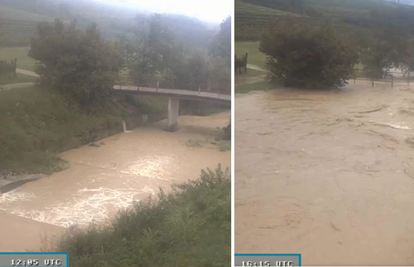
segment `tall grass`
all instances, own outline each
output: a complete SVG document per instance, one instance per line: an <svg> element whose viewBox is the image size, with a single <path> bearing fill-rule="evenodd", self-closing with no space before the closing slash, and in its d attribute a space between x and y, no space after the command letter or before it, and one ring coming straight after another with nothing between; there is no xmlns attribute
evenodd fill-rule
<svg viewBox="0 0 414 267"><path fill-rule="evenodd" d="M223 171L220 164L215 171L209 169L201 171L201 175L199 179L182 184L174 185L168 194L160 189L157 199L150 198L145 201L136 203L133 208L123 211L108 225L91 225L88 229L72 228L52 246L44 250L69 252L72 267L82 266L95 267L146 267L150 266L189 267L213 267L230 266L231 262L231 181L228 171Z"/></svg>
<svg viewBox="0 0 414 267"><path fill-rule="evenodd" d="M78 107L54 91L34 86L27 88L13 89L8 91L0 92L0 170L7 170L18 173L44 173L48 174L62 169L66 165L57 157L58 153L84 145L97 140L122 131L122 120L126 120L131 126L136 121L136 115L131 114L126 110L114 104L94 115L86 113Z"/></svg>

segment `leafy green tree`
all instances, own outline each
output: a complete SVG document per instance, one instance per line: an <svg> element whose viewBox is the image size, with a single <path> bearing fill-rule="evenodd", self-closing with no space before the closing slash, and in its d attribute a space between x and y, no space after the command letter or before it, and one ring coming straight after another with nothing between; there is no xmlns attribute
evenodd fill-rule
<svg viewBox="0 0 414 267"><path fill-rule="evenodd" d="M368 28L361 33L359 39L361 56L360 58L364 68L365 75L371 78L381 78L385 77L393 66L398 67L404 63L406 56L406 40L409 39L411 26L407 25L404 21L399 19L400 14L397 9L383 8L372 9L368 16L362 17L359 20L359 24Z"/></svg>
<svg viewBox="0 0 414 267"><path fill-rule="evenodd" d="M120 70L123 65L123 57L118 45L107 42L102 37L95 24L85 30L79 29L74 21L70 26L65 26L61 20L55 20L54 23L43 22L38 25L36 36L32 38L29 56L39 61L36 67L36 71L40 76L40 83L58 90L67 95L73 97L81 106L88 107L98 103L103 103L108 100Z"/></svg>
<svg viewBox="0 0 414 267"><path fill-rule="evenodd" d="M393 61L391 58L390 51L392 51L392 45L385 40L377 39L370 45L362 49L361 58L361 62L363 65L363 71L366 76L370 78L382 78L386 76L393 65Z"/></svg>
<svg viewBox="0 0 414 267"><path fill-rule="evenodd" d="M351 45L345 42L343 38L339 37L331 26L310 26L302 21L283 21L279 23L271 25L268 31L264 33L260 43L260 51L267 55L267 64L272 80L282 82L284 86L291 87L317 88L322 87L341 87L347 84L347 80L351 78L353 73L353 68L357 61L357 54L355 48Z"/></svg>
<svg viewBox="0 0 414 267"><path fill-rule="evenodd" d="M169 72L169 65L173 65L176 60L181 56L179 49L176 44L173 36L161 19L161 15L156 14L149 18L145 17L137 17L137 24L132 34L128 35L124 35L121 41L124 49L124 53L130 72L131 79L133 80L136 85L147 86L156 86L156 81L160 80L160 74L164 72ZM176 54L177 51L179 55Z"/></svg>
<svg viewBox="0 0 414 267"><path fill-rule="evenodd" d="M211 56L225 58L229 64L231 61L231 28L232 30L231 23L231 17L229 17L221 23L219 32L216 36L211 45L209 53Z"/></svg>

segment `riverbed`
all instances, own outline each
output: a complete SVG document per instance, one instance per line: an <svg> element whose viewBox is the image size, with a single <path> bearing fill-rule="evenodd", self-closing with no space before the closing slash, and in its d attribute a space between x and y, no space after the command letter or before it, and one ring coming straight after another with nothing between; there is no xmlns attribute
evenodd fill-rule
<svg viewBox="0 0 414 267"><path fill-rule="evenodd" d="M236 96L235 141L236 145L235 172L236 205L235 210L235 253L302 253L302 265L414 265L414 89L405 84L396 84L393 89L389 83L377 83L373 89L368 81L352 81L345 89L332 91L312 91L279 89Z"/></svg>
<svg viewBox="0 0 414 267"><path fill-rule="evenodd" d="M7 214L26 218L51 225L66 228L74 224L81 226L87 226L92 222L103 223L111 219L119 210L127 208L135 201L139 201L158 193L160 187L167 190L174 183L180 183L196 179L200 176L201 170L208 168L215 169L219 163L225 168L230 168L231 160L230 151L220 151L218 144L214 139L220 128L227 126L230 118L230 111L206 117L179 116L179 130L173 133L163 131L166 122L162 121L112 136L90 145L62 153L60 157L69 163L69 168L65 170L33 182L27 183L16 189L0 196L0 209ZM8 220L10 225L0 225L1 231L19 231L22 229L14 229L12 220Z"/></svg>

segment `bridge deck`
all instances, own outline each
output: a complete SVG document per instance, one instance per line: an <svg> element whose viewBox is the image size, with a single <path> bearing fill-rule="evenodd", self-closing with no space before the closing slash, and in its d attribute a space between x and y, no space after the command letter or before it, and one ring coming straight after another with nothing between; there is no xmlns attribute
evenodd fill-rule
<svg viewBox="0 0 414 267"><path fill-rule="evenodd" d="M199 91L194 91L174 89L156 88L142 87L132 86L128 86L114 85L114 89L118 91L131 92L138 94L148 94L172 96L181 97L187 98L187 97L203 99L208 100L218 100L227 102L231 102L231 96L223 94Z"/></svg>
<svg viewBox="0 0 414 267"><path fill-rule="evenodd" d="M231 95L208 92L183 90L175 89L156 88L142 87L123 85L116 85L112 88L117 91L128 93L140 94L161 95L170 97L174 97L204 101L208 101L220 103L228 105L231 104ZM25 84L18 84L3 86L0 89L11 89L20 87L25 87L33 85L33 83L27 83ZM18 73L35 77L39 77L39 75L34 72L21 69L16 69L17 74Z"/></svg>

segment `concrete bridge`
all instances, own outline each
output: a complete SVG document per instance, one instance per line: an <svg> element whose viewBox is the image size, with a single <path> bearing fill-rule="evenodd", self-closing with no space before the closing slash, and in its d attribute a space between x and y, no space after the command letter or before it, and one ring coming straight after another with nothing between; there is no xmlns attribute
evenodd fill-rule
<svg viewBox="0 0 414 267"><path fill-rule="evenodd" d="M154 88L120 85L116 85L112 88L120 93L148 95L157 95L167 97L169 97L168 113L167 120L167 131L175 131L177 127L179 111L179 99L185 99L197 101L209 102L231 107L231 95L222 94L209 92L197 91L183 90L159 88ZM16 88L27 87L34 85L34 83L23 83L21 84L13 84L0 86L0 90L7 90ZM40 77L37 73L21 69L16 69L16 72L22 74L34 77Z"/></svg>
<svg viewBox="0 0 414 267"><path fill-rule="evenodd" d="M231 107L231 95L225 95L217 93L205 92L200 91L180 90L176 89L154 88L145 87L129 86L115 85L114 88L117 92L130 94L153 95L157 95L162 96L169 97L167 124L166 131L175 131L177 127L178 123L179 109L179 99L185 99L197 101L209 102Z"/></svg>

